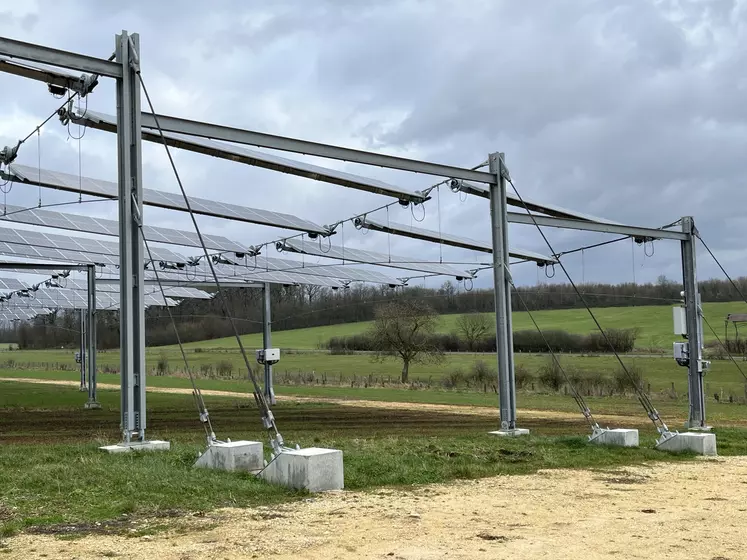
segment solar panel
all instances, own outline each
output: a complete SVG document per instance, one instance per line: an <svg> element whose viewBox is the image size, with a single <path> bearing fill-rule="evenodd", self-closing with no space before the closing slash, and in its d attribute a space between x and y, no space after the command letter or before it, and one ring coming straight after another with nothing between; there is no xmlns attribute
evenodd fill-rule
<svg viewBox="0 0 747 560"><path fill-rule="evenodd" d="M517 206L521 208L527 207L530 211L544 214L549 216L612 224L616 223L605 219L566 209L552 204L538 203L522 197L523 201L513 194L507 191L507 203L513 206ZM489 190L482 186L467 182L462 180L452 179L449 183L451 190L455 192L461 191L488 199L490 198Z"/></svg>
<svg viewBox="0 0 747 560"><path fill-rule="evenodd" d="M492 253L492 244L450 234L388 221L385 223L366 217L355 219L356 227L364 228L408 237L476 251ZM548 264L557 263L556 259L531 251L520 249L509 249L509 256L542 264Z"/></svg>
<svg viewBox="0 0 747 560"><path fill-rule="evenodd" d="M176 287L164 286L164 291L167 297L195 299L211 299L211 295L201 290L187 287ZM70 278L56 280L57 286L51 283L42 284L46 287L54 288L75 290L87 294L88 287L87 281ZM120 287L118 282L96 282L96 293L112 293L119 294ZM149 294L151 293L160 294L160 289L157 285L149 284L144 287L144 292Z"/></svg>
<svg viewBox="0 0 747 560"><path fill-rule="evenodd" d="M343 288L347 286L346 282L337 279L291 272L273 271L256 271L248 272L242 267L223 266L216 270L221 282L267 283L283 285L315 285L333 288ZM182 271L159 271L159 277L163 280L177 281L192 285L205 283L205 289L215 286L212 275L206 270L195 270L191 267ZM153 273L146 272L146 278L154 279Z"/></svg>
<svg viewBox="0 0 747 560"><path fill-rule="evenodd" d="M21 281L17 279L13 278L0 278L0 291L5 292L20 290L28 288L28 285Z"/></svg>
<svg viewBox="0 0 747 560"><path fill-rule="evenodd" d="M14 294L10 301L22 305L35 308L39 307L55 309L88 309L88 298L87 293L68 289L48 288L41 288L34 292L30 292L29 298ZM119 309L119 293L96 292L96 303L98 310ZM144 294L144 306L164 306L164 299L159 292ZM173 306L178 303L166 297L165 305Z"/></svg>
<svg viewBox="0 0 747 560"><path fill-rule="evenodd" d="M286 214L236 205L190 196L189 200L194 213L209 216L317 234L328 234L327 229L312 222ZM15 164L7 167L7 172L0 173L4 179L66 191L113 199L118 199L118 188L117 183L46 170ZM172 193L143 188L143 203L150 206L182 211L186 211L187 207L181 194Z"/></svg>
<svg viewBox="0 0 747 560"><path fill-rule="evenodd" d="M427 198L424 194L399 187L377 180L304 162L302 162L228 143L165 131L164 137L168 145L187 150L263 168L365 191L415 202L422 202ZM116 133L116 117L88 110L84 111L73 109L72 120L84 122L87 126ZM149 130L143 125L142 137L145 140L161 144L163 143L160 133Z"/></svg>
<svg viewBox="0 0 747 560"><path fill-rule="evenodd" d="M376 252L333 245L323 248L317 243L304 243L297 239L289 239L284 242L277 244L279 250L288 251L362 263L376 264L383 266L433 274L452 276L459 278L473 278L472 274L455 266L437 263L423 262L416 259L385 254Z"/></svg>
<svg viewBox="0 0 747 560"><path fill-rule="evenodd" d="M112 236L119 236L118 221L80 215L63 213L46 210L22 208L18 206L6 205L4 209L4 214L0 216L0 220L60 229L91 233ZM143 232L146 240L156 242L175 245L200 247L199 239L196 233L167 228L148 226L143 226ZM230 252L244 252L248 249L241 244L221 236L203 234L203 238L208 249Z"/></svg>
<svg viewBox="0 0 747 560"><path fill-rule="evenodd" d="M297 260L268 257L261 255L255 258L248 256L242 259L233 259L237 266L244 269L240 274L248 274L265 271L290 272L298 274L327 277L347 281L357 281L384 284L402 284L398 279L373 269L361 269L355 268L356 265L344 265L307 262ZM210 274L209 267L200 263L197 267L189 267L190 270L197 270L204 274ZM216 265L220 267L237 268L230 265ZM317 243L311 240L306 243ZM232 259L228 256L224 256L228 260ZM232 275L238 272L230 271Z"/></svg>
<svg viewBox="0 0 747 560"><path fill-rule="evenodd" d="M83 261L87 262L100 262L104 264L118 264L118 257L119 245L115 242L100 241L96 239L49 234L34 231L16 230L0 227L0 245L20 245L29 248L27 256L45 258L41 255L49 255L49 258L64 260L72 260L44 250L50 248L54 251L78 253L82 255L87 253L111 257L105 262L100 261L98 256L94 261ZM151 246L151 253L154 259L172 262L186 262L185 257L169 250ZM22 255L19 250L15 254ZM35 255L34 251L40 253Z"/></svg>

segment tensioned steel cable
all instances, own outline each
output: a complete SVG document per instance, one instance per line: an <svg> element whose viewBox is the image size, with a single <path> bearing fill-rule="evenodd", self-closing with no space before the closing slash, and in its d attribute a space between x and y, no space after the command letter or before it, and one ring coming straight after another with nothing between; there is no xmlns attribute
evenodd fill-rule
<svg viewBox="0 0 747 560"><path fill-rule="evenodd" d="M221 287L220 281L198 225L188 197L184 188L181 178L160 124L157 112L154 107L139 68L136 68L136 73L138 77L148 104L154 117L154 121L185 203L211 272L227 318L230 324L244 361L249 377L254 389L254 397L260 412L262 421L270 436L270 442L275 454L282 452L284 445L283 439L276 425L274 417L265 399L250 363L243 343L229 306L226 296Z"/></svg>
<svg viewBox="0 0 747 560"><path fill-rule="evenodd" d="M197 386L196 381L180 336L177 325L170 307L171 306L165 305L185 366L193 391L192 393L199 417L200 421L204 428L209 445L217 441L208 410L204 402L201 391ZM167 303L167 297L156 266L154 268L154 273L160 292L165 304ZM138 228L151 262L153 261L151 250L143 232L141 219Z"/></svg>
<svg viewBox="0 0 747 560"><path fill-rule="evenodd" d="M716 332L708 321L702 313L701 317L706 324L709 328L714 336L729 358L734 364L742 376L747 380L747 376L744 372L728 349L726 345L722 342L720 338Z"/></svg>
<svg viewBox="0 0 747 560"><path fill-rule="evenodd" d="M747 299L744 294L735 282L727 272L715 255L710 249L697 231L695 234L700 241L726 277L745 303L747 303Z"/></svg>
<svg viewBox="0 0 747 560"><path fill-rule="evenodd" d="M560 258L558 263L572 287L592 319L626 375L629 379L637 395L639 401L659 433L670 432L648 396L639 385L639 381L630 372L606 333L567 270ZM517 197L530 217L551 253L555 254L553 247L531 211L528 207L513 181L510 177L505 163L501 156L500 161L500 174L512 187Z"/></svg>
<svg viewBox="0 0 747 560"><path fill-rule="evenodd" d="M551 355L552 359L559 369L571 390L572 395L582 414L593 430L598 430L599 426L592 414L587 404L582 396L578 391L575 385L565 371L541 328L540 328L528 306L513 282L509 273L509 281L531 321L541 337Z"/></svg>

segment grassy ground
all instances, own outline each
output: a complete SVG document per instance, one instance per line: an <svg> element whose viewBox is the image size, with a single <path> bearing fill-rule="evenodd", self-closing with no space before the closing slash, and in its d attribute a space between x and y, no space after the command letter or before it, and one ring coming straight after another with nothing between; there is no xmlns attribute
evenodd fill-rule
<svg viewBox="0 0 747 560"><path fill-rule="evenodd" d="M672 306L657 306L598 308L593 310L604 328L627 328L636 327L641 330L636 344L640 349L657 348L670 349L672 340ZM274 345L286 349L315 349L332 337L364 333L370 326L370 322L353 323L275 332L273 336ZM533 315L542 329L557 329L584 335L597 329L585 309L534 311ZM747 313L747 305L743 302L703 303L704 315L722 338L724 319L728 313ZM237 348L233 337L192 343L187 346L206 348ZM513 312L513 330L535 330L526 312ZM444 315L440 317L439 331L446 333L457 330L456 323L458 315ZM244 343L250 348L261 348L261 333L244 336ZM705 341L715 340L706 326ZM492 321L492 314L487 314Z"/></svg>
<svg viewBox="0 0 747 560"><path fill-rule="evenodd" d="M73 389L3 381L0 394L0 535L7 535L19 530L64 532L119 531L135 534L156 530L172 516L224 506L265 505L298 498L301 494L268 485L246 474L205 471L190 468L204 438L188 395L149 394L149 436L172 440L172 453L108 456L97 451L98 443L117 441L119 395L116 391L101 391L102 411L83 411L80 406L82 395ZM586 445L583 435L587 430L582 420L547 422L528 419L522 424L532 429L533 435L525 439L492 439L484 433L496 427L494 418L418 410L365 409L320 403L285 403L275 407L277 421L288 441L309 445L337 447L344 451L346 488L365 489L385 485L408 485L501 474L529 473L541 468L580 467L603 468L646 461L683 460L688 456L673 456L651 450L652 432L644 432L640 449L597 448ZM220 436L263 440L255 408L245 399L210 397L211 413ZM721 454L747 453L746 432L738 427L718 431ZM152 518L148 526L137 525L137 519ZM63 530L53 525L63 523L68 527ZM90 524L95 521L106 521L102 526Z"/></svg>
<svg viewBox="0 0 747 560"><path fill-rule="evenodd" d="M373 385L397 381L401 366L395 359L377 363L367 354L343 355L339 356L316 352L304 353L284 353L279 364L274 368L276 382L282 384ZM45 375L51 371L68 370L66 378L74 379L77 374L69 369L76 367L69 351L51 350L47 351L22 351L4 352L0 358L0 376L11 377ZM679 366L667 355L660 357L644 357L629 355L623 357L625 363L638 369L654 392L673 389L679 394L687 390L687 369ZM246 378L245 367L240 354L236 351L218 349L197 351L192 347L187 352L190 366L202 377ZM468 373L477 361L484 361L491 369L495 369L495 356L490 354L462 354L448 354L442 364L416 364L411 366L410 379L436 387L446 375L458 370ZM714 360L705 381L708 395L715 393L723 394L724 398L745 398L745 379L732 362L725 360ZM609 378L613 377L619 365L614 356L597 356L565 355L559 359L570 373L574 371L584 376L600 373ZM152 375L161 359L165 361L169 375L184 371L182 359L177 348L147 350L146 363ZM534 378L535 388L539 389L538 377L541 370L550 361L547 355L517 354L515 360L517 365L525 367ZM103 370L102 379L106 376L107 367L116 372L119 365L119 351L99 352L98 363ZM152 382L157 384L159 376L151 375ZM747 373L747 361L741 365L743 372ZM202 367L208 368L210 372L199 374ZM12 367L8 367L8 359L12 361Z"/></svg>

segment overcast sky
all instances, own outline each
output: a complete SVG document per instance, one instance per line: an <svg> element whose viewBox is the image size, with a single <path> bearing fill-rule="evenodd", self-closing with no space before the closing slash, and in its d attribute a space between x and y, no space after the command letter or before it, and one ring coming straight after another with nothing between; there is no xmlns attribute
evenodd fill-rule
<svg viewBox="0 0 747 560"><path fill-rule="evenodd" d="M521 195L625 223L657 227L692 214L702 235L733 275L747 274L744 246L747 160L746 6L736 1L453 0L379 0L375 2L331 0L131 1L116 3L93 0L0 0L0 33L5 36L106 58L113 52L115 32L140 32L142 73L158 112L301 138L470 167L502 150ZM189 194L294 214L321 224L333 223L390 202L387 198L176 150L177 162ZM116 179L115 137L89 129L79 144L56 119L22 147L17 162L78 174L107 179ZM654 281L660 274L679 279L679 248L675 242L656 242L652 258L628 241L584 253L567 257L568 269L577 281ZM389 219L490 241L488 201L440 190L426 205L425 220L419 225L422 209L392 208ZM10 145L28 134L60 104L40 83L0 74L0 143ZM406 255L470 263L485 262L488 256L370 232L365 237L348 223L334 243ZM285 230L200 218L204 230L254 246L289 234ZM161 146L144 146L145 187L173 191L178 189ZM438 178L322 161L314 162L384 179L407 188L426 188ZM546 230L557 252L608 238L602 235ZM531 226L513 225L510 231L510 246L550 252ZM103 112L115 112L113 85L104 81L88 99L88 108ZM148 209L146 223L188 229L191 224L185 214ZM116 217L115 202L62 207L63 211ZM36 189L17 185L5 198L8 204L34 205L40 196ZM524 285L546 280L533 264L515 265L514 276ZM700 278L719 276L705 253L699 252ZM41 203L76 200L78 196L45 191ZM488 270L475 283L484 287L491 283Z"/></svg>

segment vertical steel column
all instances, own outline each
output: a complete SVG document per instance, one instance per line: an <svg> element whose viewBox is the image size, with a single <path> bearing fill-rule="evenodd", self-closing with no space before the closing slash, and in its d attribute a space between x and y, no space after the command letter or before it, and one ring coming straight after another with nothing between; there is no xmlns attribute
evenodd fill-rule
<svg viewBox="0 0 747 560"><path fill-rule="evenodd" d="M263 289L263 349L268 349L272 347L271 336L271 284L265 283ZM273 384L273 378L272 365L265 361L264 368L264 395L268 403L273 405L276 403Z"/></svg>
<svg viewBox="0 0 747 560"><path fill-rule="evenodd" d="M139 67L139 35L123 31L116 39L115 51L116 61L122 65L123 77L117 80L117 126L119 174L118 181L120 273L120 334L121 426L124 443L145 440L146 419L145 372L144 301L143 289L144 272L143 245L139 230L142 213L141 111L140 104L140 87L137 71Z"/></svg>
<svg viewBox="0 0 747 560"><path fill-rule="evenodd" d="M506 316L508 372L509 378L509 406L512 429L516 428L516 394L513 337L512 314L512 279L510 271L509 262L508 219L507 213L508 209L506 200L507 194L507 187L505 177L501 177L503 184L502 190L504 198L503 201L503 256L505 280ZM500 153L501 162L505 162L505 153Z"/></svg>
<svg viewBox="0 0 747 560"><path fill-rule="evenodd" d="M79 390L82 392L87 391L86 380L86 346L87 342L86 325L86 310L81 307L79 317L80 323L80 327L79 331L80 335L80 348L79 352L80 364L80 386Z"/></svg>
<svg viewBox="0 0 747 560"><path fill-rule="evenodd" d="M96 313L96 300L95 265L88 265L87 270L88 304L87 309L87 341L88 351L87 355L88 383L88 401L85 408L93 409L102 408L97 399L97 336Z"/></svg>
<svg viewBox="0 0 747 560"><path fill-rule="evenodd" d="M490 196L493 267L496 322L496 337L500 416L500 430L512 430L516 429L515 386L512 368L513 359L511 355L512 347L510 296L510 289L508 272L506 180L502 172L502 156L498 152L489 155L489 169L496 177L495 182L490 184Z"/></svg>
<svg viewBox="0 0 747 560"><path fill-rule="evenodd" d="M688 381L689 409L688 428L706 428L705 417L705 405L703 376L704 372L702 356L703 342L700 309L700 300L697 279L696 258L695 227L693 217L682 217L682 231L688 235L688 240L681 242L683 281L685 297L688 345L689 349Z"/></svg>

